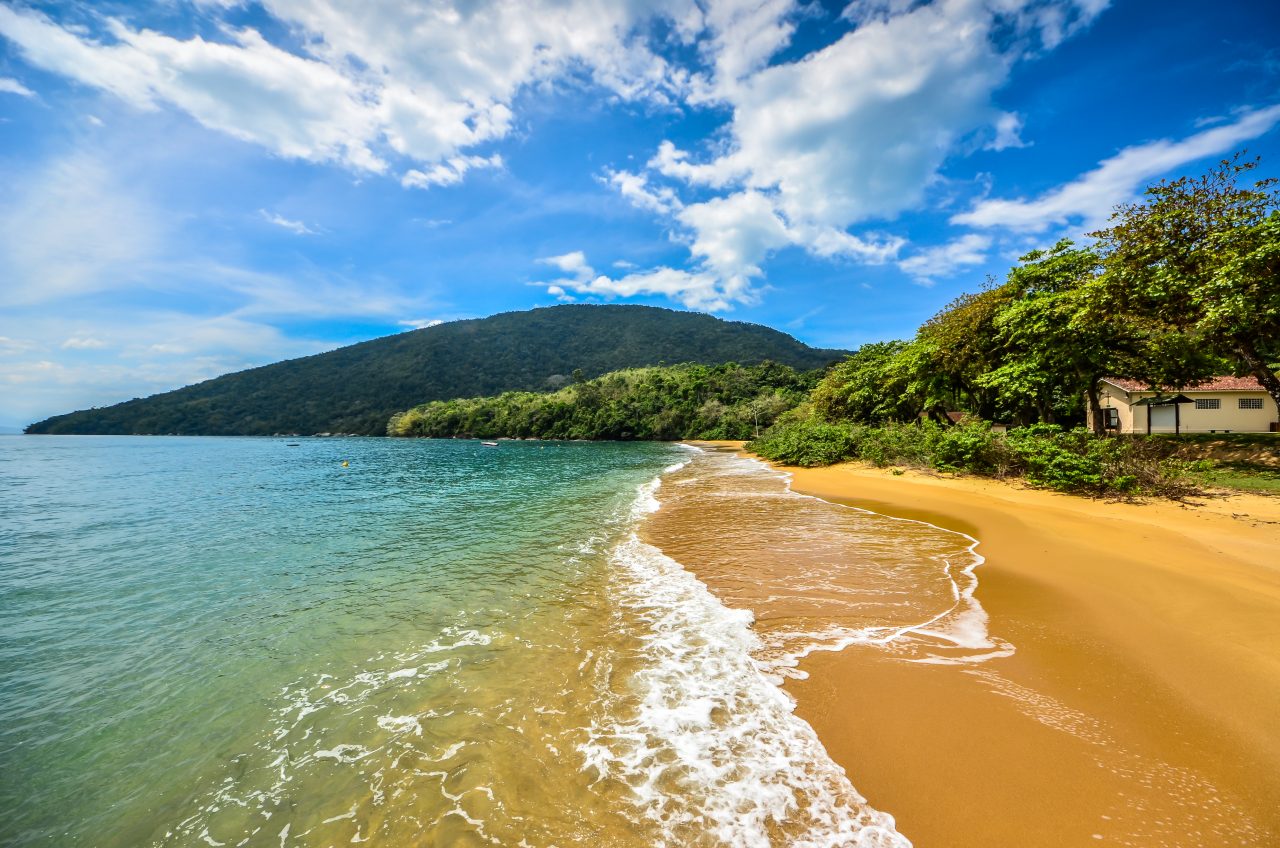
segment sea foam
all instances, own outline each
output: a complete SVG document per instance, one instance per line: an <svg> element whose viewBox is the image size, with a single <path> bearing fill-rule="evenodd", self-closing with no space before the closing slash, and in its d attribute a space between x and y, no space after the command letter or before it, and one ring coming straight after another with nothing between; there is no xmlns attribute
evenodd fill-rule
<svg viewBox="0 0 1280 848"><path fill-rule="evenodd" d="M580 751L597 781L622 782L637 813L657 827L666 845L725 844L754 848L772 845L900 847L911 844L895 830L893 817L870 807L827 753L811 727L793 713L793 700L767 677L753 656L760 648L749 611L729 609L684 567L632 532L613 549L616 601L626 614L620 618L639 628L640 660L628 687L601 692L607 702ZM657 479L638 492L634 514L641 516L659 508Z"/></svg>

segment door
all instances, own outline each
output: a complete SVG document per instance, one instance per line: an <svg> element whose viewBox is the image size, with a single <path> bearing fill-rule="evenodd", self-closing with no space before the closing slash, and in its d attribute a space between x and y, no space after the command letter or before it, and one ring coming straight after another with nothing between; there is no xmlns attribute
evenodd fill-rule
<svg viewBox="0 0 1280 848"><path fill-rule="evenodd" d="M1149 430L1153 433L1174 433L1177 429L1177 411L1173 404L1168 405L1150 406L1149 411L1151 426Z"/></svg>

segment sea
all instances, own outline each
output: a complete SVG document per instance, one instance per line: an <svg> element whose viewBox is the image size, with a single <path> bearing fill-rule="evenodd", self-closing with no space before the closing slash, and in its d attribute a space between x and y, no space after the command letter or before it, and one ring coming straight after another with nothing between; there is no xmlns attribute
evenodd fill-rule
<svg viewBox="0 0 1280 848"><path fill-rule="evenodd" d="M365 438L61 437L0 436L0 845L9 846L803 846L907 847L889 810L876 810L858 793L856 763L847 771L832 760L783 687L815 650L875 650L906 662L975 662L1013 649L989 635L973 593L979 559L970 537L795 494L786 475L731 452L677 444L435 440Z"/></svg>

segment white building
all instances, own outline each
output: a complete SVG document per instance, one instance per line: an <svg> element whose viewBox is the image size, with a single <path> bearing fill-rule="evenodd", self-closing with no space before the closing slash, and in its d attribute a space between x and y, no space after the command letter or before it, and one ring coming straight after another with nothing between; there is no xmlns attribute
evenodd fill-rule
<svg viewBox="0 0 1280 848"><path fill-rule="evenodd" d="M1178 391L1158 391L1136 381L1117 378L1103 378L1099 384L1099 397L1107 431L1125 433L1200 433L1261 432L1276 431L1280 415L1275 402L1254 377L1215 377L1208 382Z"/></svg>

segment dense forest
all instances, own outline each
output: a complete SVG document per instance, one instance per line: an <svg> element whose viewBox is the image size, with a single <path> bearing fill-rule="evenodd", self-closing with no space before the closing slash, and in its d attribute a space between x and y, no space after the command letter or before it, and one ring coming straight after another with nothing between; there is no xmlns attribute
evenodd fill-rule
<svg viewBox="0 0 1280 848"><path fill-rule="evenodd" d="M783 413L804 401L819 379L820 371L799 372L787 366L769 362L748 367L734 363L715 366L688 364L617 371L593 380L582 380L553 393L510 392L494 397L431 402L392 417L387 429L388 435L437 437L652 440L699 439L746 439L757 436Z"/></svg>
<svg viewBox="0 0 1280 848"><path fill-rule="evenodd" d="M708 315L635 305L565 305L449 323L379 339L312 356L230 374L178 390L111 406L57 416L27 427L27 433L261 435L277 433L331 433L384 434L390 415L424 401L500 393L515 390L554 390L569 384L575 371L588 378L621 369L680 362L709 364L777 362L801 370L820 368L840 358L845 352L813 349L776 330L754 324L725 321Z"/></svg>

